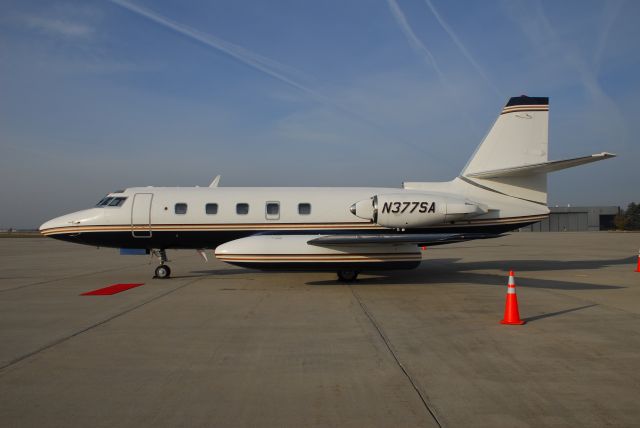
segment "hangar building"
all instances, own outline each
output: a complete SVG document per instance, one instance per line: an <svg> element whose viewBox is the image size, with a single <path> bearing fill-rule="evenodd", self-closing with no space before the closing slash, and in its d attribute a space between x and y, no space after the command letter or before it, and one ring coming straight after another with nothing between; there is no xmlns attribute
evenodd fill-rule
<svg viewBox="0 0 640 428"><path fill-rule="evenodd" d="M618 206L573 207L555 207L549 207L551 212L549 218L529 226L521 228L520 231L545 232L580 231L589 231L614 230L614 218L621 211Z"/></svg>

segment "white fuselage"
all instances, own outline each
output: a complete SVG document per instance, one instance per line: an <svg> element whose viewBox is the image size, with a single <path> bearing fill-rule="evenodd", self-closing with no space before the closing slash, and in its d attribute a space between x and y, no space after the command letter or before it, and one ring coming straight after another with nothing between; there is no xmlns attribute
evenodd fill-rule
<svg viewBox="0 0 640 428"><path fill-rule="evenodd" d="M139 187L107 195L114 198L126 198L121 205L96 207L59 217L41 225L41 231L45 235L91 245L134 248L214 248L224 242L264 231L319 234L341 231L366 231L399 230L408 233L414 232L456 230L474 231L491 230L504 231L539 220L548 214L547 207L476 187L457 179L447 183L407 183L404 188L297 188L291 187L269 188L200 187L184 188ZM355 215L349 209L354 203L387 194L413 195L431 200L435 198L455 198L481 204L487 208L485 213L456 221L448 221L414 229L398 227L389 228ZM216 204L216 209L207 214L207 204ZM271 205L269 214L267 204Z"/></svg>

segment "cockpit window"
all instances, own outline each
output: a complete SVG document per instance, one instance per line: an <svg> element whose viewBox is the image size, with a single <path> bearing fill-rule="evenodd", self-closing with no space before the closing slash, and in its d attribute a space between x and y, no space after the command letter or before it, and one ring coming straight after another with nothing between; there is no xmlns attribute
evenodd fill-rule
<svg viewBox="0 0 640 428"><path fill-rule="evenodd" d="M112 207L118 207L122 206L124 202L127 198L125 197L105 197L96 204L97 207L103 207L107 206Z"/></svg>
<svg viewBox="0 0 640 428"><path fill-rule="evenodd" d="M117 197L112 200L111 200L108 206L113 207L117 207L122 206L122 205L126 199L125 197Z"/></svg>
<svg viewBox="0 0 640 428"><path fill-rule="evenodd" d="M100 200L96 206L100 207L108 205L114 198L112 197L106 197L101 200Z"/></svg>

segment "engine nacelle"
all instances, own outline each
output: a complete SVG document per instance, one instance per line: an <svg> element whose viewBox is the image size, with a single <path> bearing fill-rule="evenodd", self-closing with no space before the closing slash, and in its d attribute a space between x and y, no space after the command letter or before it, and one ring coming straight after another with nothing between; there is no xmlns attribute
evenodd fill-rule
<svg viewBox="0 0 640 428"><path fill-rule="evenodd" d="M400 193L398 194L388 194L376 195L371 198L353 204L350 209L353 214L361 218L369 219L380 226L392 228L417 228L429 226L476 216L488 212L488 207L462 199L444 195L420 193Z"/></svg>

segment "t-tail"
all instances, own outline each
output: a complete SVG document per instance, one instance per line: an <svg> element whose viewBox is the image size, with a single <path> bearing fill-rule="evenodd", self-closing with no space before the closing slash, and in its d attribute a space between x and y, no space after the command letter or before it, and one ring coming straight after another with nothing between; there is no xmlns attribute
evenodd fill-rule
<svg viewBox="0 0 640 428"><path fill-rule="evenodd" d="M548 97L536 97L521 96L511 98L505 106L490 130L461 173L460 178L468 183L517 198L546 205L547 201L547 173L609 158L616 156L605 152L588 156L555 161L548 161L548 135L549 101Z"/></svg>

